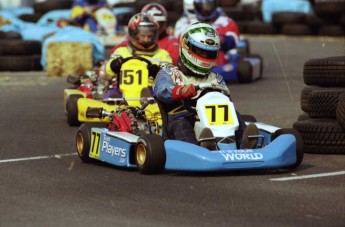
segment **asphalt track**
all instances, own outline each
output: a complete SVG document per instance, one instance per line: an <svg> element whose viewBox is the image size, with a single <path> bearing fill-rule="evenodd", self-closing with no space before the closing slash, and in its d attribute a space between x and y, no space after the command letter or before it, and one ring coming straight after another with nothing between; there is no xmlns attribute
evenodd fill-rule
<svg viewBox="0 0 345 227"><path fill-rule="evenodd" d="M177 172L151 176L140 175L137 171L118 168L103 164L83 164L76 155L75 142L76 128L72 128L67 125L63 110L63 90L68 87L65 78L48 77L44 72L0 72L0 226L129 226L304 226L345 226L345 155L321 155L305 154L302 164L299 169L292 171L237 171L224 173L185 173ZM264 60L264 74L261 80L248 84L229 84L236 108L242 113L252 114L260 121L284 128L292 126L302 112L300 106L300 93L304 86L302 74L304 62L309 59L345 55L344 39L338 38L314 37L255 36L249 37L252 53L260 54Z"/></svg>

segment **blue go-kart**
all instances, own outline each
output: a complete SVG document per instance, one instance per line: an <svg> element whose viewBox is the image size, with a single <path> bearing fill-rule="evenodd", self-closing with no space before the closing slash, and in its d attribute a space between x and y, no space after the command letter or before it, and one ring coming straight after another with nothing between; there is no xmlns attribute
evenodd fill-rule
<svg viewBox="0 0 345 227"><path fill-rule="evenodd" d="M84 123L79 129L77 136L77 149L79 157L85 162L97 160L121 167L136 168L143 174L155 174L167 171L192 171L197 172L242 170L257 169L294 169L300 165L303 158L303 143L301 135L295 130L291 128L283 129L256 121L254 117L249 115L245 118L246 124L255 123L259 131L258 135L250 135L251 139L255 138L257 142L253 149L238 149L235 140L235 134L239 124L234 106L228 97L229 91L227 87L214 84L204 84L197 86L199 98L196 103L196 112L199 120L195 124L195 133L199 142L213 142L217 145L211 150L202 146L168 138L165 129L167 114L160 107L163 123L162 128L149 129L154 125L151 119L149 124L145 123L143 115L143 108L139 111L134 111L130 120L123 116L125 109L110 113L103 110L97 110L96 117L110 116L110 118L117 116L127 122L127 126L132 126L133 130L126 130L93 123ZM199 138L202 131L206 127L212 131L213 136L208 138ZM141 125L141 130L134 130L136 125ZM163 104L157 100L159 107Z"/></svg>

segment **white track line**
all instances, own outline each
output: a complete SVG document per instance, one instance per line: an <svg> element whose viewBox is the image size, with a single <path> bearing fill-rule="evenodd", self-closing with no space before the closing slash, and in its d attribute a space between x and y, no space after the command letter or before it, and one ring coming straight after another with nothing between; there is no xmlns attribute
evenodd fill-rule
<svg viewBox="0 0 345 227"><path fill-rule="evenodd" d="M277 178L269 179L272 181L284 181L295 180L306 179L313 178L326 177L338 175L344 175L345 173L345 171L339 171L337 172L324 173L318 174L314 174L302 176L286 177L281 178Z"/></svg>
<svg viewBox="0 0 345 227"><path fill-rule="evenodd" d="M11 159L0 160L0 163L6 163L13 162L24 161L33 160L46 159L57 158L59 159L64 156L72 156L77 154L75 153L67 153L65 154L58 154L43 156L39 156L23 158Z"/></svg>

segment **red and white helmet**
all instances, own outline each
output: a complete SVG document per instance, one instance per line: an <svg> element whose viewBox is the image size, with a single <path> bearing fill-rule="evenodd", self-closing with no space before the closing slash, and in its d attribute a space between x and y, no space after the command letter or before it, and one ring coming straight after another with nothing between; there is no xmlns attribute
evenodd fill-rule
<svg viewBox="0 0 345 227"><path fill-rule="evenodd" d="M186 29L181 37L180 46L180 57L181 61L186 68L195 74L201 77L207 77L210 72L212 67L215 66L218 57L220 46L220 39L218 33L215 28L211 25L207 23L201 22L196 22L186 28Z"/></svg>
<svg viewBox="0 0 345 227"><path fill-rule="evenodd" d="M159 26L158 22L154 20L154 18L150 15L146 13L140 13L136 14L130 19L128 24L129 42L130 45L133 49L141 51L153 51L157 49L158 47L157 41L158 39L158 34Z"/></svg>
<svg viewBox="0 0 345 227"><path fill-rule="evenodd" d="M159 34L161 34L165 31L166 31L167 26L168 16L166 9L161 4L155 3L149 3L142 8L141 13L146 13L152 16L159 24Z"/></svg>

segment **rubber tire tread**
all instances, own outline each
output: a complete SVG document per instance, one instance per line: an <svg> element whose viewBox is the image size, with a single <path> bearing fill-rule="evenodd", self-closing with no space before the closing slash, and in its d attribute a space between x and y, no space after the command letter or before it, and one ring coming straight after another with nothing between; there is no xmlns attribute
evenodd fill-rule
<svg viewBox="0 0 345 227"><path fill-rule="evenodd" d="M303 72L304 83L307 85L328 86L332 86L336 87L341 86L345 86L345 56L338 57L334 57L319 59L310 59L304 63Z"/></svg>
<svg viewBox="0 0 345 227"><path fill-rule="evenodd" d="M323 154L345 154L345 131L335 119L319 118L317 119L313 119L298 121L293 124L293 128L299 131L302 136L304 143L304 153Z"/></svg>
<svg viewBox="0 0 345 227"><path fill-rule="evenodd" d="M339 98L339 100L336 111L336 115L338 123L342 126L345 131L345 95L341 95Z"/></svg>
<svg viewBox="0 0 345 227"><path fill-rule="evenodd" d="M238 77L238 82L241 83L248 83L252 82L252 66L249 62L244 60L240 60L240 62L238 64L238 71L237 69Z"/></svg>
<svg viewBox="0 0 345 227"><path fill-rule="evenodd" d="M146 156L146 161L144 165L142 166L139 165L136 158L135 159L140 173L145 174L159 174L163 172L165 168L166 156L163 138L161 136L154 134L147 134L142 136L138 139L137 144L142 143L146 148L147 155ZM137 147L136 146L135 153L137 149Z"/></svg>
<svg viewBox="0 0 345 227"><path fill-rule="evenodd" d="M304 112L308 113L309 111L309 96L313 89L312 87L308 86L307 86L303 88L301 92L300 98L300 102L301 108Z"/></svg>
<svg viewBox="0 0 345 227"><path fill-rule="evenodd" d="M309 94L308 101L308 111L307 111L310 117L315 118L321 117L322 118L336 118L336 111L339 99L339 96L343 94L345 95L345 88L330 88L328 89L318 89L320 90L315 89Z"/></svg>
<svg viewBox="0 0 345 227"><path fill-rule="evenodd" d="M81 124L78 119L78 107L77 102L79 98L83 98L83 96L81 95L70 95L67 100L66 103L67 118L67 122L69 125L70 126L80 126Z"/></svg>

